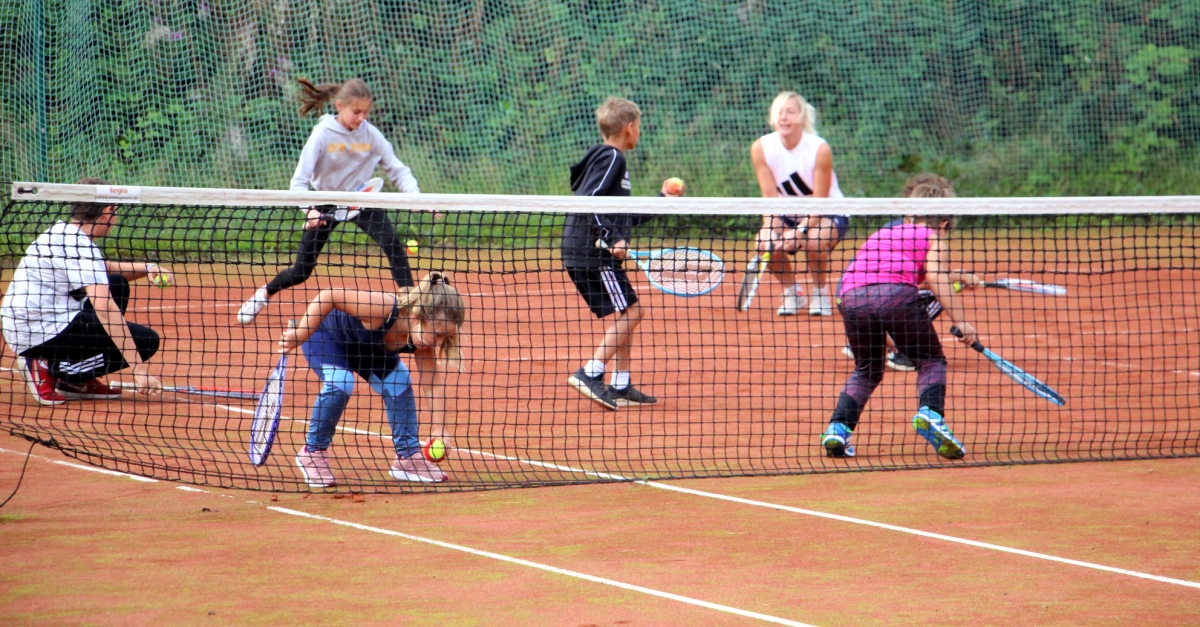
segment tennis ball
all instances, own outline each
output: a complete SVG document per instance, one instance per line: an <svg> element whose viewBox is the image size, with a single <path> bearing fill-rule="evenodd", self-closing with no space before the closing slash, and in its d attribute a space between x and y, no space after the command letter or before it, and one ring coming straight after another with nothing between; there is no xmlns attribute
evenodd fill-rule
<svg viewBox="0 0 1200 627"><path fill-rule="evenodd" d="M682 195L685 191L686 187L684 182L681 178L673 177L666 180L666 194L671 195Z"/></svg>
<svg viewBox="0 0 1200 627"><path fill-rule="evenodd" d="M438 438L431 438L422 445L422 453L426 459L434 463L439 463L445 460L447 453L446 446L442 439Z"/></svg>
<svg viewBox="0 0 1200 627"><path fill-rule="evenodd" d="M419 241L411 239L406 242L406 251L409 256L416 256L419 251Z"/></svg>
<svg viewBox="0 0 1200 627"><path fill-rule="evenodd" d="M165 289L171 286L169 277L165 274L161 273L154 278L153 283L161 289Z"/></svg>

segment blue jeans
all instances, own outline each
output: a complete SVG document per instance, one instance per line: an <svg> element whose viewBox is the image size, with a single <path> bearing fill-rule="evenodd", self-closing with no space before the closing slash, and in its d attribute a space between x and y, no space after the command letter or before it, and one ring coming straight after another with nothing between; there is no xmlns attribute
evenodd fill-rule
<svg viewBox="0 0 1200 627"><path fill-rule="evenodd" d="M396 453L401 457L409 457L420 452L419 427L416 405L410 374L403 362L399 362L396 368L382 378L373 374L368 382L372 390L383 398ZM312 409L306 444L310 450L326 450L330 445L335 431L355 386L355 375L351 371L331 365L324 365L316 372L324 384Z"/></svg>

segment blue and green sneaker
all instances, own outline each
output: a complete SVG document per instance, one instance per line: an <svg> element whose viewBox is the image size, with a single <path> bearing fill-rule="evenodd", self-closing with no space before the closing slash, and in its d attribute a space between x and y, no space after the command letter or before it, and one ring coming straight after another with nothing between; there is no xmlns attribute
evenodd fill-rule
<svg viewBox="0 0 1200 627"><path fill-rule="evenodd" d="M831 423L822 436L821 441L821 445L825 447L827 456L837 458L855 457L856 453L854 447L851 443L852 432L844 423Z"/></svg>
<svg viewBox="0 0 1200 627"><path fill-rule="evenodd" d="M912 420L913 427L936 451L939 456L954 460L963 458L965 454L965 449L961 442L957 440L950 429L945 423L942 416L928 407L921 407Z"/></svg>

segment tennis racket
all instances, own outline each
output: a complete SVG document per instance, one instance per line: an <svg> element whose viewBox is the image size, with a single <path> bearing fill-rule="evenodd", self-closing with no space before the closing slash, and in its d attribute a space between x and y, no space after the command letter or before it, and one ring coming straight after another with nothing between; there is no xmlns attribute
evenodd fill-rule
<svg viewBox="0 0 1200 627"><path fill-rule="evenodd" d="M268 457L278 429L284 396L288 356L288 352L282 352L276 365L269 376L260 397L253 417L249 447L250 460L254 466L262 466ZM296 323L293 319L288 325L288 329L295 329Z"/></svg>
<svg viewBox="0 0 1200 627"><path fill-rule="evenodd" d="M1041 284L1030 280L1006 278L1000 278L993 282L982 282L984 287L998 288L1038 294L1058 296L1066 295L1067 289L1062 286L1050 284ZM952 285L956 292L962 290L963 286L961 282L956 282Z"/></svg>
<svg viewBox="0 0 1200 627"><path fill-rule="evenodd" d="M325 218L332 223L339 223L349 221L357 218L360 213L360 209L356 207L339 206L325 214ZM383 186L383 179L379 177L374 177L358 187L353 191L358 192L380 192Z"/></svg>
<svg viewBox="0 0 1200 627"><path fill-rule="evenodd" d="M755 255L749 262L738 290L735 305L738 311L748 311L760 283L763 274L769 265L771 253L767 252L760 255Z"/></svg>
<svg viewBox="0 0 1200 627"><path fill-rule="evenodd" d="M162 391L185 394L244 400L257 400L260 396L259 392L252 390L207 386L163 386ZM115 389L123 389L133 390L137 388L133 382L110 381L109 386Z"/></svg>
<svg viewBox="0 0 1200 627"><path fill-rule="evenodd" d="M653 287L667 294L684 297L693 297L710 293L721 284L724 274L724 265L721 259L709 251L689 247L660 249L643 251L631 250L626 251L630 258L635 260L647 277ZM597 240L597 247L608 248L607 244L602 240Z"/></svg>
<svg viewBox="0 0 1200 627"><path fill-rule="evenodd" d="M1030 391L1054 404L1061 406L1066 405L1063 397L1050 387L1003 358L983 346L978 340L971 345L973 349L982 354L988 359L1004 374L1019 383ZM950 332L957 337L962 337L962 332L956 326L952 326Z"/></svg>

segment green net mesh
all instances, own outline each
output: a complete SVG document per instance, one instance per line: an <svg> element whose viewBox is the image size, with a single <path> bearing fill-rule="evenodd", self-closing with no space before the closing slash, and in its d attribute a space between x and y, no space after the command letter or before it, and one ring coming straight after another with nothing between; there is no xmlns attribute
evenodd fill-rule
<svg viewBox="0 0 1200 627"><path fill-rule="evenodd" d="M843 190L850 195L894 196L906 173L932 169L958 179L960 192L967 195L1196 193L1200 122L1200 4L1190 0L1143 3L1074 0L933 2L745 2L427 1L280 0L275 2L170 0L28 0L0 5L0 179L71 181L87 174L130 184L259 188L284 188L313 121L296 114L297 77L329 82L362 76L378 96L371 120L391 139L426 191L561 193L567 191L566 167L597 135L591 113L606 94L633 98L645 111L643 143L630 156L635 192L649 192L666 176L682 176L696 195L757 195L747 153L751 140L765 132L769 101L781 89L796 89L821 111L820 132L831 142Z"/></svg>

